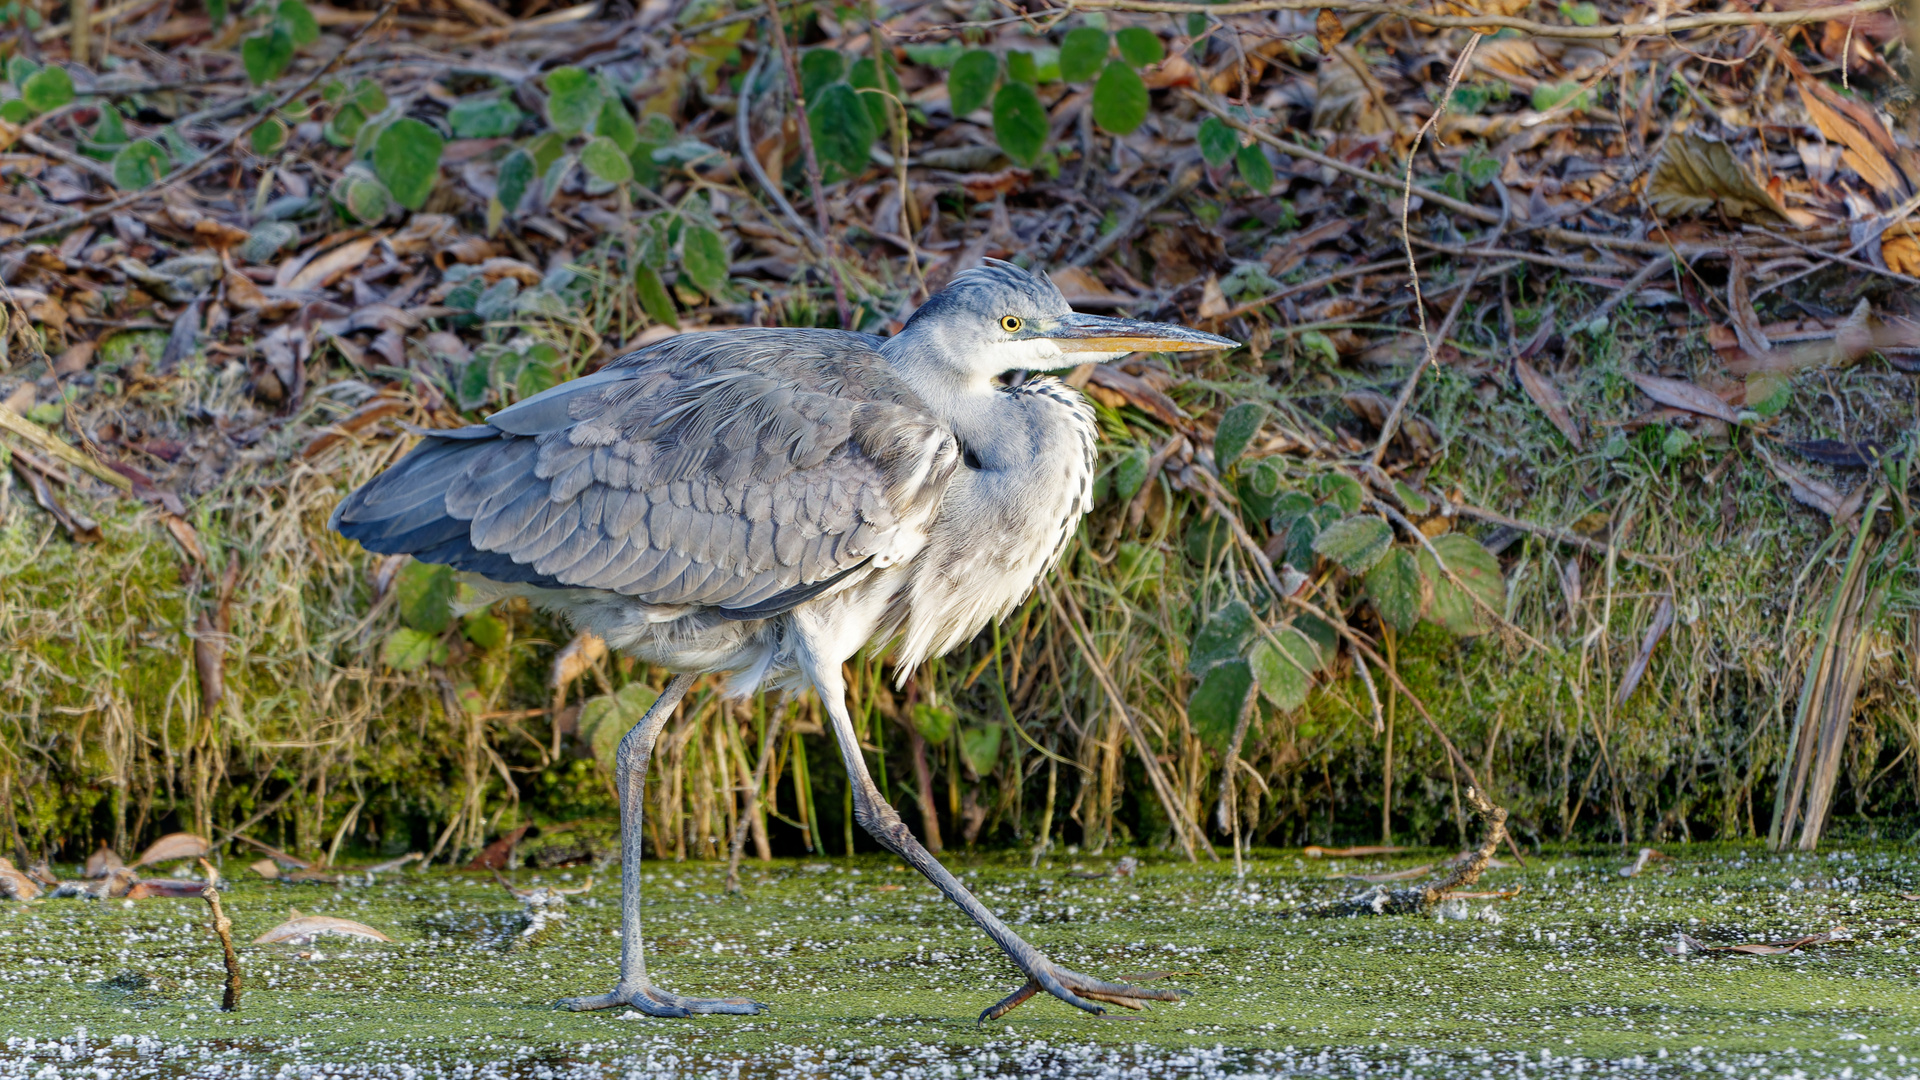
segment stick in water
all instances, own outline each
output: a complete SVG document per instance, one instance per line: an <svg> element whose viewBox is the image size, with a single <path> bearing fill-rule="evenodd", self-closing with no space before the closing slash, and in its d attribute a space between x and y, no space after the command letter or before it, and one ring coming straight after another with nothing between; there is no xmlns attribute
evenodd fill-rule
<svg viewBox="0 0 1920 1080"><path fill-rule="evenodd" d="M232 925L222 906L217 885L219 878L218 871L203 857L199 862L208 874L208 883L200 895L209 903L214 919L214 930L222 945L227 978L222 1001L222 1012L238 1011L242 989L242 974L232 936Z"/></svg>

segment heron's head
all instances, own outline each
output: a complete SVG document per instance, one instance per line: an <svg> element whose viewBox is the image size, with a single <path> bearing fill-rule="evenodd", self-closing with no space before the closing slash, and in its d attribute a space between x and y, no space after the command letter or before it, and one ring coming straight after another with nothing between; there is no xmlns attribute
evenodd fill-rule
<svg viewBox="0 0 1920 1080"><path fill-rule="evenodd" d="M939 368L969 382L984 382L1009 371L1055 369L1122 356L1135 351L1180 352L1234 348L1238 342L1178 325L1083 314L1074 311L1048 277L999 260L987 260L985 265L962 272L914 313L904 328L883 346L890 360L902 366Z"/></svg>

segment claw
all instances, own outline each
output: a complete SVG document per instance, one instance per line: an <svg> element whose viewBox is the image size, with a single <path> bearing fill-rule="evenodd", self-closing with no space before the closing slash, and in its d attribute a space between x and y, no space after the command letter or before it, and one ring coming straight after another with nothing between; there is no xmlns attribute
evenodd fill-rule
<svg viewBox="0 0 1920 1080"><path fill-rule="evenodd" d="M1094 979L1063 969L1054 968L1037 971L1017 990L981 1014L978 1023L999 1019L1043 990L1094 1015L1104 1015L1105 1010L1094 1002L1103 1002L1132 1010L1143 1010L1145 1001L1176 1001L1186 995L1184 991L1173 989L1148 989Z"/></svg>
<svg viewBox="0 0 1920 1080"><path fill-rule="evenodd" d="M699 1014L754 1015L768 1011L768 1005L737 997L712 999L688 998L666 992L646 983L631 989L620 989L607 994L561 999L557 1006L570 1011L588 1011L628 1005L649 1017L678 1018Z"/></svg>

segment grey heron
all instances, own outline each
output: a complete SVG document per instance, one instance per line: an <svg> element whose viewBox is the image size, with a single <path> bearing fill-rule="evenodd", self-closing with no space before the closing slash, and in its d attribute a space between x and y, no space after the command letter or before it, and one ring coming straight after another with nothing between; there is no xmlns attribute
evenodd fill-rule
<svg viewBox="0 0 1920 1080"><path fill-rule="evenodd" d="M372 551L446 564L559 613L638 659L677 674L620 744L616 760L623 852L620 982L612 992L563 1002L576 1011L628 1005L650 1016L760 1012L765 1006L743 998L690 999L654 987L645 973L639 901L644 773L658 734L698 674L725 673L727 693L747 695L764 685L814 689L826 709L853 789L856 820L881 844L925 875L1009 956L1028 981L980 1017L996 1018L1041 990L1090 1012L1178 995L1100 980L1060 967L1018 936L922 847L870 779L848 710L841 664L867 645L894 642L899 673L956 648L1014 609L1061 556L1092 500L1097 435L1092 408L1077 390L1050 376L1000 386L1000 376L1141 352L1234 348L1235 341L1184 327L1075 313L1048 278L995 260L957 275L891 338L821 329L747 328L673 336L495 413L482 425L431 432L406 457L342 501L330 525Z"/></svg>

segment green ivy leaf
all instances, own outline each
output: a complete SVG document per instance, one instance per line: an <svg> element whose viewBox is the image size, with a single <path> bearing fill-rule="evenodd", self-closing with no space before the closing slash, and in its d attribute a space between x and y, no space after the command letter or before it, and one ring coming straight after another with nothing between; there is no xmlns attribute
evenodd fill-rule
<svg viewBox="0 0 1920 1080"><path fill-rule="evenodd" d="M623 102L614 97L604 103L594 128L595 135L611 139L619 148L623 154L631 154L640 140L639 130Z"/></svg>
<svg viewBox="0 0 1920 1080"><path fill-rule="evenodd" d="M1255 632L1253 613L1244 601L1236 599L1212 614L1200 628L1191 647L1188 668L1191 673L1200 674L1218 662L1241 655Z"/></svg>
<svg viewBox="0 0 1920 1080"><path fill-rule="evenodd" d="M678 329L677 310L657 270L641 262L634 272L636 293L643 309L649 317L656 322Z"/></svg>
<svg viewBox="0 0 1920 1080"><path fill-rule="evenodd" d="M491 94L460 99L449 108L447 116L448 122L454 136L460 139L484 139L510 136L518 127L525 115L519 107L502 95Z"/></svg>
<svg viewBox="0 0 1920 1080"><path fill-rule="evenodd" d="M1278 494L1285 475L1284 470L1274 457L1266 457L1258 460L1254 465L1249 477L1250 486L1257 494L1270 497Z"/></svg>
<svg viewBox="0 0 1920 1080"><path fill-rule="evenodd" d="M16 87L20 87L40 69L40 65L20 53L16 52L6 60L6 79Z"/></svg>
<svg viewBox="0 0 1920 1080"><path fill-rule="evenodd" d="M261 157L270 156L278 151L286 142L288 133L285 125L276 118L268 118L250 132L250 144L255 154Z"/></svg>
<svg viewBox="0 0 1920 1080"><path fill-rule="evenodd" d="M1208 747L1223 752L1230 744L1232 736L1253 684L1253 673L1247 660L1237 658L1216 664L1205 672L1188 701L1188 717L1195 733Z"/></svg>
<svg viewBox="0 0 1920 1080"><path fill-rule="evenodd" d="M326 139L335 146L345 147L353 145L359 132L366 122L367 114L359 105L352 103L338 105L323 131Z"/></svg>
<svg viewBox="0 0 1920 1080"><path fill-rule="evenodd" d="M1428 598L1425 582L1413 556L1405 548L1393 547L1365 575L1365 590L1376 611L1385 622L1401 633L1410 632L1419 621Z"/></svg>
<svg viewBox="0 0 1920 1080"><path fill-rule="evenodd" d="M624 183L633 178L633 170L628 157L611 137L600 136L589 141L580 152L580 162L589 174L605 183L613 185Z"/></svg>
<svg viewBox="0 0 1920 1080"><path fill-rule="evenodd" d="M997 724L978 726L970 726L962 729L959 748L967 764L975 774L983 778L989 775L997 764L1003 739L1003 727Z"/></svg>
<svg viewBox="0 0 1920 1080"><path fill-rule="evenodd" d="M1006 56L1007 75L1009 79L1037 87L1039 81L1038 69L1033 54L1022 50L1010 50Z"/></svg>
<svg viewBox="0 0 1920 1080"><path fill-rule="evenodd" d="M571 66L562 66L548 73L545 84L549 95L546 108L548 122L553 131L563 135L580 133L597 120L605 101L598 83L587 71Z"/></svg>
<svg viewBox="0 0 1920 1080"><path fill-rule="evenodd" d="M633 682L612 694L595 697L583 704L577 722L577 737L591 748L594 758L607 770L616 768L618 747L629 731L643 718L657 699L658 693L643 683Z"/></svg>
<svg viewBox="0 0 1920 1080"><path fill-rule="evenodd" d="M1364 502L1365 492L1358 481L1343 473L1332 472L1321 475L1317 487L1322 498L1335 504L1346 514L1356 514Z"/></svg>
<svg viewBox="0 0 1920 1080"><path fill-rule="evenodd" d="M1392 541L1391 527L1380 518L1369 516L1354 516L1338 521L1321 532L1313 542L1313 551L1338 563L1352 575L1364 574L1384 557Z"/></svg>
<svg viewBox="0 0 1920 1080"><path fill-rule="evenodd" d="M404 116L390 123L374 140L371 164L375 174L386 186L400 205L410 210L419 210L424 204L438 178L440 157L445 143L438 131L421 121Z"/></svg>
<svg viewBox="0 0 1920 1080"><path fill-rule="evenodd" d="M93 143L101 147L121 146L128 142L129 137L119 110L110 104L103 104L97 121L89 136Z"/></svg>
<svg viewBox="0 0 1920 1080"><path fill-rule="evenodd" d="M925 67L940 69L951 69L965 51L965 45L957 40L939 44L907 44L903 48L910 62Z"/></svg>
<svg viewBox="0 0 1920 1080"><path fill-rule="evenodd" d="M228 0L207 0L206 9L209 15L211 28L217 29L223 25L228 15Z"/></svg>
<svg viewBox="0 0 1920 1080"><path fill-rule="evenodd" d="M1008 82L995 94L993 105L993 125L996 138L1003 152L1018 164L1031 165L1042 155L1049 131L1049 116L1033 88L1024 83Z"/></svg>
<svg viewBox="0 0 1920 1080"><path fill-rule="evenodd" d="M17 124L23 124L32 118L33 112L22 99L12 98L0 103L0 118L10 123Z"/></svg>
<svg viewBox="0 0 1920 1080"><path fill-rule="evenodd" d="M1249 661L1261 695L1277 708L1283 710L1297 709L1305 704L1312 686L1312 673L1319 667L1320 659L1316 645L1291 625L1275 627L1271 641L1264 635L1256 639L1249 654Z"/></svg>
<svg viewBox="0 0 1920 1080"><path fill-rule="evenodd" d="M1150 453L1146 446L1137 445L1116 463L1113 474L1114 493L1122 500L1131 500L1139 491L1147 478L1147 467L1150 461Z"/></svg>
<svg viewBox="0 0 1920 1080"><path fill-rule="evenodd" d="M361 166L350 166L332 188L334 199L357 220L365 224L374 224L384 219L393 210L394 200L388 188L376 177Z"/></svg>
<svg viewBox="0 0 1920 1080"><path fill-rule="evenodd" d="M1256 193L1263 196L1270 193L1275 182L1275 174L1263 148L1255 142L1239 148L1236 154L1236 168L1241 178Z"/></svg>
<svg viewBox="0 0 1920 1080"><path fill-rule="evenodd" d="M1114 35L1121 56L1130 64L1137 68L1160 63L1165 57L1164 42L1151 30L1144 27L1129 27L1118 30Z"/></svg>
<svg viewBox="0 0 1920 1080"><path fill-rule="evenodd" d="M902 89L896 74L889 68L886 72L886 89L883 93L878 64L869 56L857 62L850 68L847 81L856 90L864 103L877 131L885 131L889 128L888 105L888 95L903 99Z"/></svg>
<svg viewBox="0 0 1920 1080"><path fill-rule="evenodd" d="M1135 71L1121 61L1108 62L1095 85L1093 93L1093 114L1095 122L1104 130L1117 135L1130 134L1141 126L1148 113L1150 98L1144 83Z"/></svg>
<svg viewBox="0 0 1920 1080"><path fill-rule="evenodd" d="M802 53L800 60L800 73L803 97L811 105L820 91L843 78L845 71L845 59L839 51L828 48L813 48Z"/></svg>
<svg viewBox="0 0 1920 1080"><path fill-rule="evenodd" d="M949 710L923 702L914 704L911 711L912 725L926 742L937 745L945 743L952 733L954 725L954 714Z"/></svg>
<svg viewBox="0 0 1920 1080"><path fill-rule="evenodd" d="M685 230L682 241L682 265L694 285L710 297L719 293L726 285L729 269L729 261L723 240L715 230L703 225L692 225Z"/></svg>
<svg viewBox="0 0 1920 1080"><path fill-rule="evenodd" d="M948 85L951 112L956 119L968 116L987 104L999 73L999 60L991 51L976 49L965 53L954 64L949 74Z"/></svg>
<svg viewBox="0 0 1920 1080"><path fill-rule="evenodd" d="M1232 530L1220 516L1215 517L1192 523L1187 529L1185 541L1188 556L1196 565L1207 566L1217 560L1222 551L1233 543Z"/></svg>
<svg viewBox="0 0 1920 1080"><path fill-rule="evenodd" d="M505 621L485 611L478 611L463 617L463 634L473 644L484 650L494 650L504 644L507 638L508 627Z"/></svg>
<svg viewBox="0 0 1920 1080"><path fill-rule="evenodd" d="M1579 83L1574 81L1566 81L1558 83L1540 83L1532 90L1531 103L1535 110L1545 112L1577 97L1581 99L1573 104L1574 109L1585 109L1588 104L1588 95L1582 92Z"/></svg>
<svg viewBox="0 0 1920 1080"><path fill-rule="evenodd" d="M1214 455L1217 468L1223 472L1237 461L1257 436L1268 415L1268 406L1258 401L1240 402L1226 410L1217 429L1214 442Z"/></svg>
<svg viewBox="0 0 1920 1080"><path fill-rule="evenodd" d="M438 637L407 627L396 629L385 641L382 650L382 661L397 671L409 672L420 669L430 663L443 663L448 657L447 647Z"/></svg>
<svg viewBox="0 0 1920 1080"><path fill-rule="evenodd" d="M50 111L72 102L75 96L72 80L65 68L55 65L49 65L36 72L20 86L21 98L36 114Z"/></svg>
<svg viewBox="0 0 1920 1080"><path fill-rule="evenodd" d="M428 634L441 634L448 628L452 619L451 604L457 587L452 567L413 560L402 568L395 581L395 597L402 621L408 626Z"/></svg>
<svg viewBox="0 0 1920 1080"><path fill-rule="evenodd" d="M1062 40L1059 63L1063 82L1084 82L1094 78L1106 61L1110 48L1110 37L1104 29L1088 26L1082 26L1068 32Z"/></svg>
<svg viewBox="0 0 1920 1080"><path fill-rule="evenodd" d="M294 42L285 29L275 26L269 32L248 37L243 41L241 50L243 66L251 82L257 85L262 85L278 77L290 63L294 53Z"/></svg>
<svg viewBox="0 0 1920 1080"><path fill-rule="evenodd" d="M1196 137L1204 159L1211 166L1216 168L1233 159L1239 148L1239 133L1216 116L1208 115L1199 125Z"/></svg>
<svg viewBox="0 0 1920 1080"><path fill-rule="evenodd" d="M1497 557L1472 538L1456 533L1448 533L1433 539L1431 543L1447 566L1466 586L1465 591L1446 578L1432 554L1423 547L1418 553L1419 568L1431 585L1432 601L1426 617L1458 637L1490 632L1493 620L1474 603L1472 597L1476 596L1494 612L1504 611L1506 596L1505 582Z"/></svg>
<svg viewBox="0 0 1920 1080"><path fill-rule="evenodd" d="M1573 0L1560 0L1559 11L1577 26L1588 27L1597 25L1600 14L1596 4L1589 2L1573 2Z"/></svg>
<svg viewBox="0 0 1920 1080"><path fill-rule="evenodd" d="M844 82L836 82L826 87L809 106L808 120L817 154L821 162L835 164L847 176L858 176L869 164L871 148L878 134L872 117L853 88Z"/></svg>
<svg viewBox="0 0 1920 1080"><path fill-rule="evenodd" d="M536 176L536 164L533 156L524 149L517 149L502 160L497 173L496 184L497 197L507 214L511 214L517 209Z"/></svg>
<svg viewBox="0 0 1920 1080"><path fill-rule="evenodd" d="M1432 503L1416 489L1400 480L1394 480L1393 485L1395 496L1413 517L1423 517L1432 512Z"/></svg>
<svg viewBox="0 0 1920 1080"><path fill-rule="evenodd" d="M296 48L310 44L318 40L320 32L316 19L302 0L281 0L275 11L274 25L286 32Z"/></svg>
<svg viewBox="0 0 1920 1080"><path fill-rule="evenodd" d="M168 161L163 149L154 140L143 138L126 145L115 154L112 165L115 186L125 191L140 190L153 184L167 171Z"/></svg>

